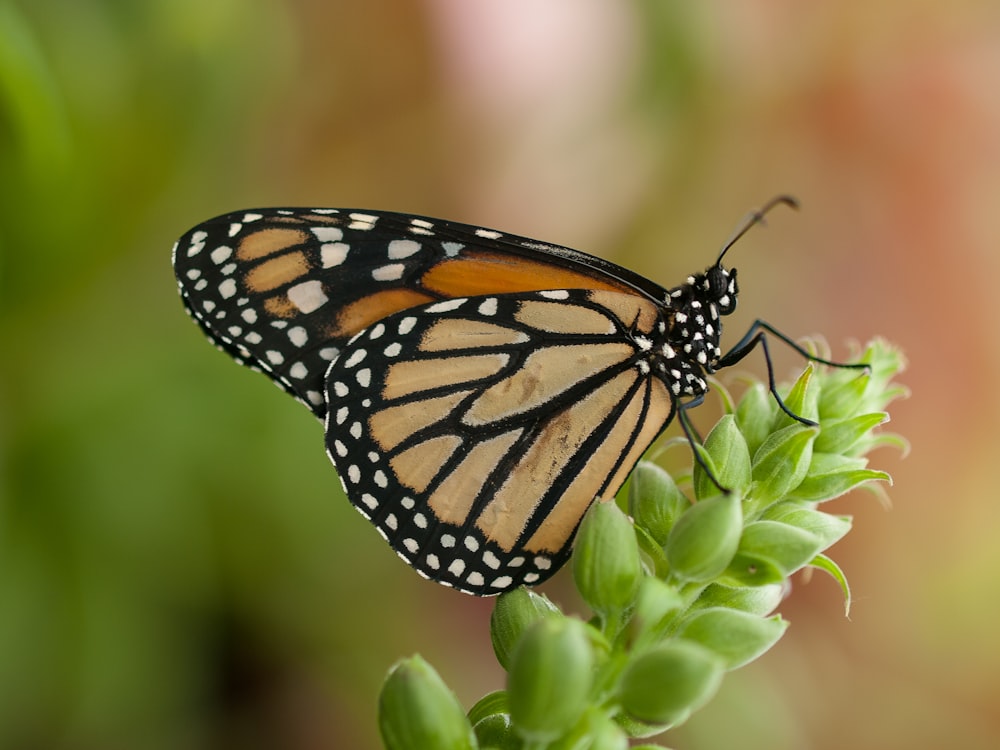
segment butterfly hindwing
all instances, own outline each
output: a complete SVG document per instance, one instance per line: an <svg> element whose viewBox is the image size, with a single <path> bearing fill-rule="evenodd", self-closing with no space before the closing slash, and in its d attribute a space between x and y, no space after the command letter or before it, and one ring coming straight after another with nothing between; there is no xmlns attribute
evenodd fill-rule
<svg viewBox="0 0 1000 750"><path fill-rule="evenodd" d="M645 338L660 322L657 307L637 296L606 291L560 290L458 298L410 309L384 318L348 343L326 372L327 448L352 503L371 520L401 556L424 576L474 594L494 594L522 583L542 582L564 562L582 515L595 498L611 499L642 452L673 416L673 401L662 380L650 376Z"/></svg>

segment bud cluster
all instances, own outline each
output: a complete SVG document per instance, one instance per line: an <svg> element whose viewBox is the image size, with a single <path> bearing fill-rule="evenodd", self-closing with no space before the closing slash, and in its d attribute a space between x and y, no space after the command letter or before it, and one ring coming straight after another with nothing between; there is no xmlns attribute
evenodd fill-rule
<svg viewBox="0 0 1000 750"><path fill-rule="evenodd" d="M757 658L777 642L789 624L774 612L787 592L789 576L809 565L827 571L839 582L849 606L846 577L824 551L850 531L850 518L820 510L820 504L862 485L891 479L885 473L867 468L866 453L883 444L906 446L900 437L872 431L889 419L884 407L906 390L889 382L904 365L899 351L876 339L858 359L869 364L868 370L808 367L782 397L789 410L819 424L806 427L781 411L763 383L751 386L733 411L718 422L701 447L704 463L727 492L722 491L699 463L693 466L690 498L661 467L641 461L616 502L596 502L578 530L572 561L573 578L582 597L595 614L588 623L564 614L545 597L521 587L499 597L490 623L495 656L508 674L507 689L486 695L467 715L433 670L418 657L399 663L386 680L380 707L380 725L387 748L626 749L630 738L651 736L681 723L714 695L724 674Z"/></svg>

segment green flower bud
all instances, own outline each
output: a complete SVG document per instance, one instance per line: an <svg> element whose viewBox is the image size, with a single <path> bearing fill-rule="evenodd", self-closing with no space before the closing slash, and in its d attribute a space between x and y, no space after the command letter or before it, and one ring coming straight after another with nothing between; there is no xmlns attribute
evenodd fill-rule
<svg viewBox="0 0 1000 750"><path fill-rule="evenodd" d="M656 646L641 654L631 662L622 674L619 685L619 701L624 711L636 720L653 724L673 726L682 722L695 710L709 700L717 689L723 674L723 666L720 659L704 647L686 640L675 639Z"/></svg>
<svg viewBox="0 0 1000 750"><path fill-rule="evenodd" d="M677 634L681 638L700 644L721 658L726 669L731 670L744 665L757 658L773 646L786 630L788 623L779 617L764 618L734 609L719 607L697 611L682 624Z"/></svg>
<svg viewBox="0 0 1000 750"><path fill-rule="evenodd" d="M723 585L735 587L759 587L783 584L786 578L780 566L773 560L765 556L755 555L742 551L737 551L724 573L719 577L718 582Z"/></svg>
<svg viewBox="0 0 1000 750"><path fill-rule="evenodd" d="M589 743L575 746L586 748L586 750L628 750L629 744L627 735L617 724L603 716L599 716L594 719L588 733Z"/></svg>
<svg viewBox="0 0 1000 750"><path fill-rule="evenodd" d="M676 589L658 578L648 576L643 578L638 593L632 622L639 632L643 633L656 632L658 627L668 615L680 611L684 605L684 601Z"/></svg>
<svg viewBox="0 0 1000 750"><path fill-rule="evenodd" d="M799 485L806 476L812 455L812 445L819 428L803 426L797 422L771 434L757 452L753 460L753 479L755 483L754 495L765 506L779 500Z"/></svg>
<svg viewBox="0 0 1000 750"><path fill-rule="evenodd" d="M474 731L480 747L487 748L491 750L521 750L523 742L513 730L509 714L493 714L480 719L474 726Z"/></svg>
<svg viewBox="0 0 1000 750"><path fill-rule="evenodd" d="M388 750L426 750L431 747L452 750L473 750L478 747L472 728L460 703L431 666L418 655L402 660L392 667L383 685L379 699L378 722L384 745Z"/></svg>
<svg viewBox="0 0 1000 750"><path fill-rule="evenodd" d="M644 529L661 546L665 543L670 530L676 520L690 505L689 501L679 489L670 474L656 464L646 461L640 461L631 474L629 492L629 513L634 518L636 526Z"/></svg>
<svg viewBox="0 0 1000 750"><path fill-rule="evenodd" d="M579 719L587 706L587 700L593 676L594 659L585 625L577 620L566 618L543 617L528 628L513 652L508 677L508 698L511 718L518 734L527 740L535 742L551 742L567 732Z"/></svg>
<svg viewBox="0 0 1000 750"><path fill-rule="evenodd" d="M714 426L705 441L704 448L710 457L716 473L716 478L723 488L742 494L748 489L751 479L751 460L746 441L738 428L735 416L726 414ZM694 479L696 495L700 498L710 497L719 491L699 463L694 464Z"/></svg>
<svg viewBox="0 0 1000 750"><path fill-rule="evenodd" d="M614 502L598 502L593 504L583 519L578 532L572 557L572 568L574 580L581 595L588 605L607 622L617 617L633 603L642 575L642 568L634 529L630 521Z"/></svg>
<svg viewBox="0 0 1000 750"><path fill-rule="evenodd" d="M706 587L692 606L692 610L708 609L714 607L726 607L750 613L759 616L764 616L774 611L781 602L785 594L785 587L779 583L750 587L732 587L714 583Z"/></svg>
<svg viewBox="0 0 1000 750"><path fill-rule="evenodd" d="M755 558L765 558L771 560L786 577L803 567L818 553L824 548L821 540L815 535L798 527L774 521L758 521L745 527L739 543L739 552Z"/></svg>
<svg viewBox="0 0 1000 750"><path fill-rule="evenodd" d="M523 587L518 587L499 596L490 619L490 631L492 644L498 662L505 670L509 669L510 655L524 631L539 618L546 616L562 616L560 610L545 597Z"/></svg>
<svg viewBox="0 0 1000 750"><path fill-rule="evenodd" d="M624 713L618 713L614 718L615 722L625 731L628 737L633 738L646 738L661 734L669 728L669 725L663 724L653 724L639 721ZM655 750L665 750L659 746L649 746L643 745L634 747L633 750L639 750L640 747L646 747L655 748Z"/></svg>
<svg viewBox="0 0 1000 750"><path fill-rule="evenodd" d="M729 564L738 547L742 524L742 510L739 495L729 493L702 500L692 506L678 519L667 540L666 553L673 574L683 580L699 582L707 582L719 575Z"/></svg>
<svg viewBox="0 0 1000 750"><path fill-rule="evenodd" d="M771 395L764 384L758 383L748 389L740 400L736 412L736 418L737 424L747 443L750 455L754 455L769 434L778 408Z"/></svg>
<svg viewBox="0 0 1000 750"><path fill-rule="evenodd" d="M858 413L863 405L864 396L872 379L871 372L861 369L841 369L828 372L824 378L824 384L823 391L818 401L818 408L822 418L843 418L852 416Z"/></svg>
<svg viewBox="0 0 1000 750"><path fill-rule="evenodd" d="M858 359L868 364L870 376L862 399L855 412L868 412L883 411L886 405L897 398L905 397L910 393L906 387L896 384L890 384L892 378L906 368L906 360L901 351L880 339L875 339L869 345L866 351Z"/></svg>
<svg viewBox="0 0 1000 750"><path fill-rule="evenodd" d="M818 422L819 413L817 404L819 389L813 382L813 377L816 372L815 366L809 362L790 390L787 396L782 399L785 405L791 413L808 420ZM783 411L779 411L772 429L776 430L792 424L801 424Z"/></svg>

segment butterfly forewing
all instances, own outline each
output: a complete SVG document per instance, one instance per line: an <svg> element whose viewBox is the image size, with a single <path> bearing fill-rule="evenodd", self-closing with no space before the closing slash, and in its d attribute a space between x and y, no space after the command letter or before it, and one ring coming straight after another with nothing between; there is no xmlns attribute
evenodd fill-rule
<svg viewBox="0 0 1000 750"><path fill-rule="evenodd" d="M344 209L263 209L238 212L213 219L188 232L175 246L174 263L185 305L211 339L238 361L268 374L276 383L305 403L319 418L325 414L323 375L351 336L398 311L450 298L558 288L597 289L637 293L659 300L663 289L625 269L576 251L486 229L405 214Z"/></svg>
<svg viewBox="0 0 1000 750"><path fill-rule="evenodd" d="M615 292L558 290L545 292L459 298L410 309L379 321L351 341L327 372L327 447L353 504L372 521L405 561L429 578L475 594L494 594L521 583L534 584L544 580L564 562L582 515L595 498L611 498L639 456L672 416L673 402L662 380L648 377L643 347L635 342L659 323L657 307L639 297Z"/></svg>

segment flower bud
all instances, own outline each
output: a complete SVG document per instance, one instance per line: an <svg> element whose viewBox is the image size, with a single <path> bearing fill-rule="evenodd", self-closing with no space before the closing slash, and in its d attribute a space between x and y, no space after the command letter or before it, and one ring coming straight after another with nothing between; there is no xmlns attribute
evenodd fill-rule
<svg viewBox="0 0 1000 750"><path fill-rule="evenodd" d="M742 528L742 511L740 498L735 493L717 495L700 501L688 509L675 524L667 540L666 553L672 573L683 580L701 582L708 582L726 569L737 549Z"/></svg>
<svg viewBox="0 0 1000 750"><path fill-rule="evenodd" d="M819 414L817 404L820 387L812 382L817 369L810 361L782 401L791 413L802 418L817 422ZM792 424L801 424L782 410L777 413L776 421L772 426L773 431Z"/></svg>
<svg viewBox="0 0 1000 750"><path fill-rule="evenodd" d="M592 721L588 734L589 744L585 744L586 750L629 750L628 737L621 727L606 717L601 716Z"/></svg>
<svg viewBox="0 0 1000 750"><path fill-rule="evenodd" d="M808 473L812 452L812 445L819 429L795 423L770 434L753 458L753 479L756 484L754 495L766 506L781 499L800 484Z"/></svg>
<svg viewBox="0 0 1000 750"><path fill-rule="evenodd" d="M717 607L725 607L750 613L759 616L765 616L774 611L784 598L787 589L780 583L749 587L745 586L733 587L713 583L706 587L692 606L692 611Z"/></svg>
<svg viewBox="0 0 1000 750"><path fill-rule="evenodd" d="M717 423L706 438L704 447L711 459L711 463L715 470L715 477L723 488L742 494L748 489L751 479L751 460L746 441L738 428L735 416L726 414ZM694 478L696 497L703 498L716 494L718 490L715 484L707 474L700 464L696 462L694 466Z"/></svg>
<svg viewBox="0 0 1000 750"><path fill-rule="evenodd" d="M660 644L637 656L622 674L619 685L619 701L628 715L641 722L672 726L683 721L715 693L722 677L723 667L719 658L700 645L680 638Z"/></svg>
<svg viewBox="0 0 1000 750"><path fill-rule="evenodd" d="M379 726L384 745L389 750L425 750L429 748L446 748L457 750L472 750L478 746L473 731L458 700L428 663L418 655L401 661L392 667L383 685L379 699Z"/></svg>
<svg viewBox="0 0 1000 750"><path fill-rule="evenodd" d="M690 506L689 501L677 487L672 477L661 467L649 461L640 461L632 472L629 482L629 512L634 519L636 526L646 530L656 543L662 546L666 541L669 532L677 518Z"/></svg>
<svg viewBox="0 0 1000 750"><path fill-rule="evenodd" d="M498 663L505 669L509 669L510 655L525 630L538 619L545 616L561 616L560 610L545 597L523 587L518 587L499 596L490 619L491 640Z"/></svg>
<svg viewBox="0 0 1000 750"><path fill-rule="evenodd" d="M638 545L632 523L614 502L598 502L593 504L583 519L576 539L572 559L573 577L580 594L590 607L607 621L621 613L633 603L642 574Z"/></svg>
<svg viewBox="0 0 1000 750"><path fill-rule="evenodd" d="M737 407L736 414L737 424L747 443L750 454L754 455L770 432L770 426L774 421L778 408L767 388L761 383L756 383L744 393Z"/></svg>
<svg viewBox="0 0 1000 750"><path fill-rule="evenodd" d="M523 743L512 730L509 714L498 713L483 717L474 726L474 731L480 747L485 747L494 750L521 750Z"/></svg>
<svg viewBox="0 0 1000 750"><path fill-rule="evenodd" d="M577 620L566 618L543 617L529 627L513 652L508 677L508 699L511 718L515 729L524 739L535 742L551 742L567 732L578 721L586 707L591 684L594 659L585 625Z"/></svg>
<svg viewBox="0 0 1000 750"><path fill-rule="evenodd" d="M678 637L700 644L722 659L725 670L732 670L744 665L757 658L773 646L786 630L788 623L778 616L765 618L725 607L698 610L683 623L677 633Z"/></svg>
<svg viewBox="0 0 1000 750"><path fill-rule="evenodd" d="M656 577L647 576L642 579L636 602L632 623L639 633L655 633L660 629L660 625L668 615L680 611L684 605L684 601L675 587L668 584Z"/></svg>
<svg viewBox="0 0 1000 750"><path fill-rule="evenodd" d="M821 539L808 531L785 523L764 520L752 523L745 527L739 543L739 552L757 558L771 559L785 577L790 575L804 566L824 548Z"/></svg>

